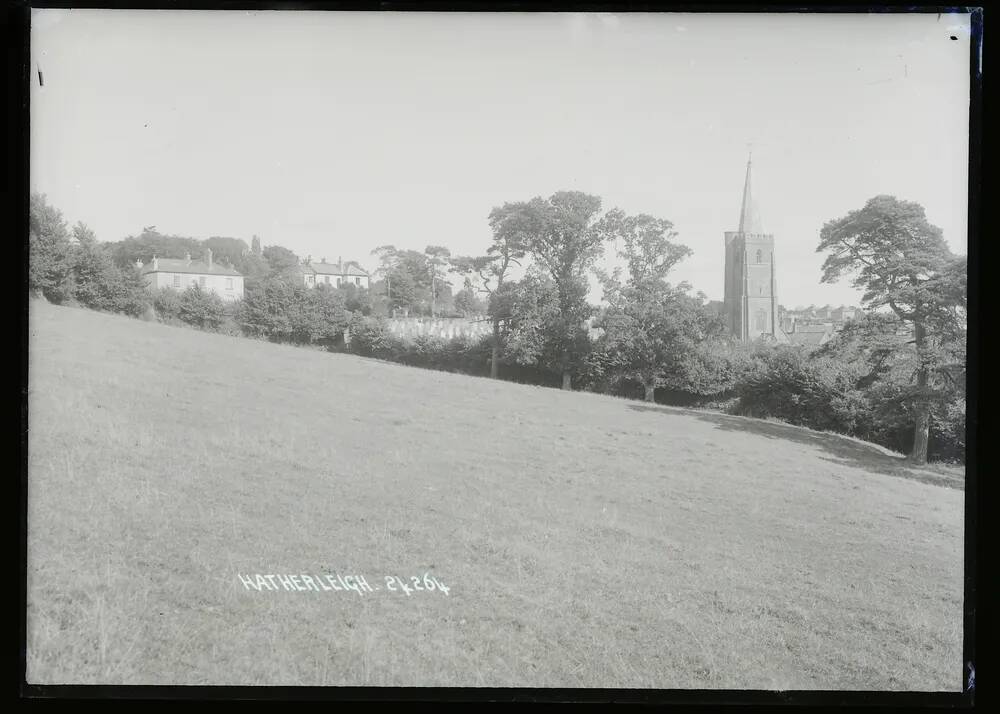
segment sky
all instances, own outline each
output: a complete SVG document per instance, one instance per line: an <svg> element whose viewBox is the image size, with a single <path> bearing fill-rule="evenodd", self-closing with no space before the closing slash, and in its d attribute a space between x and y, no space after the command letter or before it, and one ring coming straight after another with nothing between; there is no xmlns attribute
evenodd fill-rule
<svg viewBox="0 0 1000 714"><path fill-rule="evenodd" d="M483 254L491 239L487 216L495 205L576 189L602 197L602 206L668 219L692 253L671 275L714 299L723 299L724 231L737 230L748 149L753 146L753 193L765 231L774 234L778 300L785 306L859 304L860 294L846 282L820 284L823 255L816 252L821 227L882 193L922 204L954 252L966 254L970 22L963 14L751 14L409 13L32 9L32 68L42 70L45 85L31 84L31 184L72 222L86 222L103 241L115 241L154 225L162 233L205 238L216 234L282 245L304 257L355 260L370 270L378 267L371 250L385 244L414 249L443 244L455 254Z"/></svg>

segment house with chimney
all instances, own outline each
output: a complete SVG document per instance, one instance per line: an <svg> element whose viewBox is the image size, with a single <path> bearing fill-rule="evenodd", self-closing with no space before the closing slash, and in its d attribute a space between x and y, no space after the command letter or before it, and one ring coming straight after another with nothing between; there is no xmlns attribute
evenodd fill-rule
<svg viewBox="0 0 1000 714"><path fill-rule="evenodd" d="M153 257L150 263L143 265L141 261L136 264L144 278L148 288L152 290L163 288L183 291L192 286L197 286L205 291L214 293L227 302L242 299L244 292L244 277L230 265L216 263L213 258L211 249L207 249L202 260L192 260L190 253L186 254L184 259L173 259Z"/></svg>
<svg viewBox="0 0 1000 714"><path fill-rule="evenodd" d="M353 284L360 288L370 289L371 275L355 261L343 262L339 256L337 263L328 263L324 257L318 262L314 262L310 255L300 267L303 282L306 287L315 287L322 284L338 287L348 284Z"/></svg>

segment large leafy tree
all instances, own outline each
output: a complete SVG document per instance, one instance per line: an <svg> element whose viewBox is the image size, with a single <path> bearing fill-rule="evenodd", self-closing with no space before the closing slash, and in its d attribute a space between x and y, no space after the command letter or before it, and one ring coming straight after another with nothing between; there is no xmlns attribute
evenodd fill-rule
<svg viewBox="0 0 1000 714"><path fill-rule="evenodd" d="M157 231L155 226L148 226L138 236L130 236L108 245L111 257L121 269L135 264L138 259L147 264L154 257L179 259L188 254L195 256L203 252L202 243L197 239L173 235L166 235Z"/></svg>
<svg viewBox="0 0 1000 714"><path fill-rule="evenodd" d="M596 226L597 230L620 245L618 255L625 260L627 268L625 275L618 269L601 277L608 306L598 323L605 331L603 339L608 357L607 366L620 375L636 379L644 385L646 401L653 401L655 388L682 369L685 357L707 336L713 323L697 298L687 296L687 285L671 286L666 279L672 268L692 251L674 241L677 235L671 222L644 214L629 216L618 208L607 213Z"/></svg>
<svg viewBox="0 0 1000 714"><path fill-rule="evenodd" d="M244 297L237 305L236 320L245 334L264 338L274 341L283 341L288 339L292 331L291 316L294 309L295 295L294 286L283 280L273 277L268 277L246 286Z"/></svg>
<svg viewBox="0 0 1000 714"><path fill-rule="evenodd" d="M923 206L881 194L869 200L864 207L825 224L821 230L818 251L828 253L823 265L823 282L834 282L849 274L854 287L864 290L863 301L868 308L889 308L902 320L912 325L915 360L912 384L900 400L913 414L914 439L910 457L916 463L926 463L932 406L941 396L942 386L955 380L956 343L964 345L967 296L967 258L951 254L944 240L941 229L928 223Z"/></svg>
<svg viewBox="0 0 1000 714"><path fill-rule="evenodd" d="M381 277L385 288L385 293L390 312L392 308L392 276L399 262L398 251L394 245L388 244L377 247L371 253L379 258L379 267L376 271L376 274Z"/></svg>
<svg viewBox="0 0 1000 714"><path fill-rule="evenodd" d="M77 245L84 247L88 247L96 245L97 241L96 233L86 224L79 220L74 226L72 233Z"/></svg>
<svg viewBox="0 0 1000 714"><path fill-rule="evenodd" d="M901 319L891 311L867 313L849 322L835 336L812 355L816 360L829 359L853 368L858 376L853 387L865 398L865 414L859 415L853 430L854 435L902 451L911 451L915 405L911 397L913 377L921 362L911 334ZM931 416L928 438L928 458L964 459L965 401L965 345L963 340L946 340L938 347L938 363L929 378L935 387L928 400Z"/></svg>
<svg viewBox="0 0 1000 714"><path fill-rule="evenodd" d="M135 316L140 315L152 301L137 266L117 267L105 246L91 239L92 235L80 230L81 223L73 230L79 241L73 252L73 267L72 296L78 303L92 309L123 313Z"/></svg>
<svg viewBox="0 0 1000 714"><path fill-rule="evenodd" d="M212 236L202 242L202 251L207 248L212 250L214 260L220 263L235 266L251 253L250 248L244 240L232 237Z"/></svg>
<svg viewBox="0 0 1000 714"><path fill-rule="evenodd" d="M43 295L48 299L57 302L65 301L72 289L70 283L72 265L71 246L68 227L60 211L47 203L46 195L35 193L30 196L29 214L29 289L32 294Z"/></svg>
<svg viewBox="0 0 1000 714"><path fill-rule="evenodd" d="M506 204L503 208L503 219L512 231L518 232L522 238L524 249L553 281L558 295L558 318L550 322L548 335L549 353L552 364L562 375L563 389L572 389L572 373L582 365L590 346L586 321L593 313L593 309L587 302L588 285L585 276L602 252L607 235L594 227L601 209L601 198L578 191L560 191L545 199L538 197L526 202Z"/></svg>
<svg viewBox="0 0 1000 714"><path fill-rule="evenodd" d="M446 246L428 245L425 249L426 262L430 280L430 308L432 316L436 316L438 299L446 284L444 278L451 259L451 252ZM450 298L450 285L447 292Z"/></svg>
<svg viewBox="0 0 1000 714"><path fill-rule="evenodd" d="M453 259L452 270L464 277L465 290L478 292L486 296L488 313L492 324L491 358L490 377L498 378L500 357L503 347L503 321L509 318L509 311L500 298L514 267L520 267L526 253L524 226L518 204L508 204L492 209L489 220L493 235L492 243L483 256L460 256Z"/></svg>
<svg viewBox="0 0 1000 714"><path fill-rule="evenodd" d="M262 256L269 268L269 275L276 277L281 277L286 279L290 279L299 275L299 258L291 250L279 245L269 245L263 249ZM296 279L291 282L298 282Z"/></svg>
<svg viewBox="0 0 1000 714"><path fill-rule="evenodd" d="M481 315L487 311L487 304L479 295L475 289L466 284L462 289L455 293L454 298L454 308L462 316L467 318L476 315Z"/></svg>
<svg viewBox="0 0 1000 714"><path fill-rule="evenodd" d="M451 263L450 250L442 246L427 246L423 252L386 245L375 249L374 253L379 256L380 266L378 272L383 278L374 286L378 291L384 286L389 312L396 308L419 314L435 315L449 312L452 305L451 287L444 278Z"/></svg>
<svg viewBox="0 0 1000 714"><path fill-rule="evenodd" d="M561 346L550 338L562 319L559 306L559 293L554 281L543 271L532 265L520 281L506 281L491 297L490 305L491 317L499 321L501 333L502 355L504 360L518 365L551 365L551 355Z"/></svg>

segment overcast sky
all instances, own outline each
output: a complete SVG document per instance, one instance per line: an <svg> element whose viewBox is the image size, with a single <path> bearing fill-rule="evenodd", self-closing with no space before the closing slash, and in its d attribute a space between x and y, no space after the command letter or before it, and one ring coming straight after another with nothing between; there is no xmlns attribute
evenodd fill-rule
<svg viewBox="0 0 1000 714"><path fill-rule="evenodd" d="M858 295L846 284L820 284L819 228L883 192L921 203L955 252L966 253L969 20L967 15L465 14L76 10L32 10L32 57L45 78L31 89L31 183L72 222L83 220L104 240L118 240L153 224L162 232L200 237L223 235L287 246L301 256L352 259L374 269L372 249L385 243L421 250L428 244L446 245L456 254L481 254L489 243L488 211L496 204L579 189L602 197L604 206L669 219L693 253L673 274L714 299L723 298L723 231L737 229L748 144L753 143L754 191L765 230L775 235L778 297L784 305L858 303Z"/></svg>

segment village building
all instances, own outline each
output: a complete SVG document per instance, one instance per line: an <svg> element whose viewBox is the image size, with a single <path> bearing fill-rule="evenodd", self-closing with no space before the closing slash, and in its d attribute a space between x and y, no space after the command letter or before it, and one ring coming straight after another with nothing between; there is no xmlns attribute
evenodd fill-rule
<svg viewBox="0 0 1000 714"><path fill-rule="evenodd" d="M361 288L370 289L371 275L355 261L344 262L339 257L337 263L327 263L325 257L318 262L313 262L310 255L304 264L299 267L303 280L303 284L308 287L315 287L321 284L326 284L336 288L349 283Z"/></svg>
<svg viewBox="0 0 1000 714"><path fill-rule="evenodd" d="M833 338L836 331L832 323L827 322L820 324L809 324L797 325L793 324L791 331L784 333L791 344L808 347L818 347L823 345Z"/></svg>
<svg viewBox="0 0 1000 714"><path fill-rule="evenodd" d="M773 235L763 231L759 215L751 194L751 160L748 158L738 230L725 232L725 260L723 314L729 333L745 343L759 339L772 340L781 343L788 343L779 323Z"/></svg>
<svg viewBox="0 0 1000 714"><path fill-rule="evenodd" d="M748 158L738 231L725 232L725 287L723 303L709 302L708 307L721 313L731 335L744 342L764 340L813 348L823 345L842 329L845 323L860 316L861 309L851 306L833 307L829 305L788 310L778 304L774 236L763 230L751 189L751 162Z"/></svg>
<svg viewBox="0 0 1000 714"><path fill-rule="evenodd" d="M244 292L244 276L229 265L219 264L213 260L211 249L207 249L203 260L192 260L189 253L182 259L173 259L153 257L151 262L145 265L139 260L136 264L144 278L148 288L154 290L163 288L181 291L196 285L205 291L214 293L227 302L242 299Z"/></svg>

